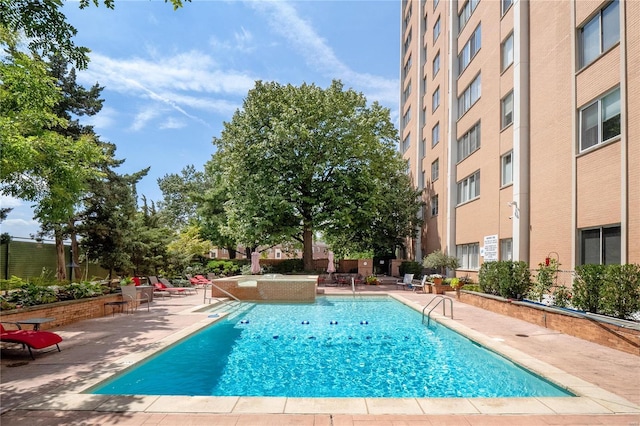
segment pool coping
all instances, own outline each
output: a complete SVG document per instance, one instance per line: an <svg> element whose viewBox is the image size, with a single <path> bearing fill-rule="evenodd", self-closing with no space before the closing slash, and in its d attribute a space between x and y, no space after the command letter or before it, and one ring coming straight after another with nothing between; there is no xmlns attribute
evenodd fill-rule
<svg viewBox="0 0 640 426"><path fill-rule="evenodd" d="M156 396L127 396L99 395L86 393L104 380L146 358L172 345L198 330L225 317L224 313L215 318L206 317L148 346L146 350L124 356L106 365L85 379L83 384L59 388L57 392L34 397L17 406L21 410L35 410L118 412L238 414L325 414L380 415L384 414L421 415L429 414L464 415L482 414L499 415L524 415L589 414L600 415L640 413L640 407L628 400L550 365L492 338L434 312L431 317L439 323L465 336L578 396L574 397L496 398L304 398L270 397ZM389 296L421 313L423 306L396 293L370 293L362 292L362 295ZM197 311L203 304L182 311L177 315L207 315Z"/></svg>

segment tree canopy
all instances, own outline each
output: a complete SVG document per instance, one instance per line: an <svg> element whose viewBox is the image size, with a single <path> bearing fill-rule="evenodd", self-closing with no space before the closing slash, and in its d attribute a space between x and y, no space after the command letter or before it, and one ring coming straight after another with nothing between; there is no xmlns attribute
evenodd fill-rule
<svg viewBox="0 0 640 426"><path fill-rule="evenodd" d="M406 166L396 150L397 132L390 120L389 111L375 102L369 105L363 95L350 89L345 91L341 82L334 80L326 90L308 83L299 87L258 81L230 122L225 123L221 136L213 141L217 148L215 161L224 179L229 196L224 205L227 220L223 231L245 246L271 245L293 240L303 243L304 269L312 270L312 240L314 233L319 232L329 241L339 242L357 251L370 250L380 236L393 235L394 244L400 238L412 235L420 203L417 192L411 189L408 180L404 178ZM408 208L408 214L403 214L403 223L388 220L394 209ZM390 182L401 187L396 190L390 188Z"/></svg>

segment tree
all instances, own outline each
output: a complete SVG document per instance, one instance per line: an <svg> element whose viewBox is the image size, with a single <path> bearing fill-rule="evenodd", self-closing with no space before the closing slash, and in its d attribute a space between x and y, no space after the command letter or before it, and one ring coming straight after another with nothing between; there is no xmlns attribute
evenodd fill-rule
<svg viewBox="0 0 640 426"><path fill-rule="evenodd" d="M168 225L177 229L181 229L191 223L197 221L197 206L196 197L205 191L205 177L203 173L196 171L193 165L184 167L180 174L167 174L163 177L157 180L159 187L163 194L163 200L159 205L160 208Z"/></svg>
<svg viewBox="0 0 640 426"><path fill-rule="evenodd" d="M370 249L374 232L365 230L384 223L380 218L388 211L385 180L395 178L404 173L405 166L396 149L397 132L390 120L388 110L375 103L368 106L364 96L352 90L344 90L341 82L335 81L326 89L304 84L299 87L258 81L245 99L242 110L237 111L230 122L226 123L220 138L214 138L217 159L229 196L224 206L227 218L224 232L246 246L270 245L295 240L303 243L303 260L306 271L313 269L312 238L315 231L321 232L327 240L344 241L345 232L351 232L354 238L349 245L362 251ZM406 199L394 200L402 205L417 205L411 190ZM405 184L409 181L396 180Z"/></svg>
<svg viewBox="0 0 640 426"><path fill-rule="evenodd" d="M0 62L0 138L2 142L2 158L0 162L1 193L35 203L34 215L42 222L44 232L54 233L58 250L58 262L57 275L59 279L67 278L62 244L63 236L62 225L68 223L87 181L100 173L94 165L104 160L102 149L96 142L92 132L68 132L69 120L61 111L65 108L64 99L65 89L75 86L75 75L72 82L63 76L52 76L45 63L36 56L32 57L16 49L16 38L0 27L0 44L6 45L8 54ZM65 81L69 84L64 88L57 87L56 82ZM73 112L83 114L82 108L76 107Z"/></svg>

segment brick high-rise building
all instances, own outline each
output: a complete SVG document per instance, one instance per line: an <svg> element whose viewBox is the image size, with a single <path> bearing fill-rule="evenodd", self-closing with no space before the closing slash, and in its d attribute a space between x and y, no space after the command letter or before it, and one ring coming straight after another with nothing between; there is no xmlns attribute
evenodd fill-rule
<svg viewBox="0 0 640 426"><path fill-rule="evenodd" d="M474 275L483 261L503 259L525 260L534 266L550 257L557 258L565 270L584 263L640 263L640 1L542 0L405 0L401 2L401 151L407 160L414 185L425 190L424 226L409 255L418 259L439 248L460 258L463 264L457 273Z"/></svg>

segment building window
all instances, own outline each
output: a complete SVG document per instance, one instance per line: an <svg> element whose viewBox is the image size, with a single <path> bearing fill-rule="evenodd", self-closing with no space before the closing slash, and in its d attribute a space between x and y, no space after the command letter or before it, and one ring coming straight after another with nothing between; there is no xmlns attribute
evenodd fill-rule
<svg viewBox="0 0 640 426"><path fill-rule="evenodd" d="M501 46L501 71L505 71L513 62L514 58L513 43L513 32L504 41Z"/></svg>
<svg viewBox="0 0 640 426"><path fill-rule="evenodd" d="M620 135L620 90L618 88L587 106L580 111L580 150L583 151L591 147L612 139Z"/></svg>
<svg viewBox="0 0 640 426"><path fill-rule="evenodd" d="M409 32L405 40L404 45L404 53L407 53L409 49L411 44L412 34L412 30L409 30Z"/></svg>
<svg viewBox="0 0 640 426"><path fill-rule="evenodd" d="M589 64L604 52L619 41L620 35L619 0L615 0L599 11L592 19L579 29L579 64L581 68Z"/></svg>
<svg viewBox="0 0 640 426"><path fill-rule="evenodd" d="M409 3L408 9L404 19L404 25L406 29L409 26L410 20L412 13L412 5L413 4Z"/></svg>
<svg viewBox="0 0 640 426"><path fill-rule="evenodd" d="M435 43L438 38L440 34L440 17L438 17L434 25L433 30L433 42Z"/></svg>
<svg viewBox="0 0 640 426"><path fill-rule="evenodd" d="M467 42L463 47L461 51L458 56L459 68L458 72L460 76L480 49L481 47L481 26L479 23L478 25L472 34Z"/></svg>
<svg viewBox="0 0 640 426"><path fill-rule="evenodd" d="M620 264L621 260L621 226L612 226L610 227L601 227L593 229L581 230L581 264Z"/></svg>
<svg viewBox="0 0 640 426"><path fill-rule="evenodd" d="M434 11L439 3L439 0L434 0Z"/></svg>
<svg viewBox="0 0 640 426"><path fill-rule="evenodd" d="M481 144L480 129L480 122L478 122L457 141L457 153L458 163L464 159L480 148Z"/></svg>
<svg viewBox="0 0 640 426"><path fill-rule="evenodd" d="M432 78L434 78L436 76L440 69L440 53L438 52L433 60L432 67Z"/></svg>
<svg viewBox="0 0 640 426"><path fill-rule="evenodd" d="M503 129L512 124L513 120L513 91L506 96L502 99L501 104L501 125L502 129Z"/></svg>
<svg viewBox="0 0 640 426"><path fill-rule="evenodd" d="M440 103L440 97L439 86L435 91L432 96L432 111L435 111L438 107Z"/></svg>
<svg viewBox="0 0 640 426"><path fill-rule="evenodd" d="M403 126L407 126L411 119L411 106L409 106L403 117Z"/></svg>
<svg viewBox="0 0 640 426"><path fill-rule="evenodd" d="M505 186L513 182L513 162L512 160L513 156L513 152L511 151L501 157L501 186Z"/></svg>
<svg viewBox="0 0 640 426"><path fill-rule="evenodd" d="M431 181L433 182L439 179L439 159L436 159L431 165Z"/></svg>
<svg viewBox="0 0 640 426"><path fill-rule="evenodd" d="M504 15L511 6L513 2L513 0L501 0L502 6L502 15Z"/></svg>
<svg viewBox="0 0 640 426"><path fill-rule="evenodd" d="M409 81L409 82L403 93L403 102L405 102L408 100L411 93L412 88L411 81Z"/></svg>
<svg viewBox="0 0 640 426"><path fill-rule="evenodd" d="M440 139L440 132L439 121L432 129L432 147L438 144Z"/></svg>
<svg viewBox="0 0 640 426"><path fill-rule="evenodd" d="M403 153L407 151L409 149L410 145L410 132L405 138L402 143L402 151Z"/></svg>
<svg viewBox="0 0 640 426"><path fill-rule="evenodd" d="M512 252L512 239L510 238L508 239L501 239L500 242L500 260L503 260L508 261L513 260L512 257L513 257Z"/></svg>
<svg viewBox="0 0 640 426"><path fill-rule="evenodd" d="M436 196L431 197L430 203L431 207L431 216L437 216L438 214L438 195L434 195Z"/></svg>
<svg viewBox="0 0 640 426"><path fill-rule="evenodd" d="M470 244L456 245L456 257L458 258L459 264L459 269L479 269L479 243L472 243Z"/></svg>
<svg viewBox="0 0 640 426"><path fill-rule="evenodd" d="M405 79L408 75L412 65L412 58L410 54L406 62L403 70L404 74Z"/></svg>
<svg viewBox="0 0 640 426"><path fill-rule="evenodd" d="M459 19L459 33L462 31L471 16L475 10L480 0L470 0L465 3L458 17Z"/></svg>
<svg viewBox="0 0 640 426"><path fill-rule="evenodd" d="M459 116L464 115L479 99L481 95L481 75L479 74L475 78L458 98L458 102Z"/></svg>
<svg viewBox="0 0 640 426"><path fill-rule="evenodd" d="M280 249L276 249L275 256L276 259L281 259L282 257L282 253Z"/></svg>
<svg viewBox="0 0 640 426"><path fill-rule="evenodd" d="M472 200L478 198L480 194L480 172L479 170L457 183L457 204L459 205Z"/></svg>

